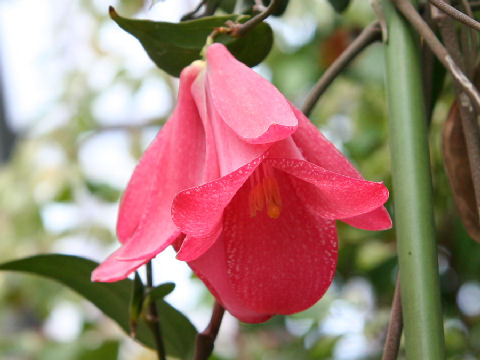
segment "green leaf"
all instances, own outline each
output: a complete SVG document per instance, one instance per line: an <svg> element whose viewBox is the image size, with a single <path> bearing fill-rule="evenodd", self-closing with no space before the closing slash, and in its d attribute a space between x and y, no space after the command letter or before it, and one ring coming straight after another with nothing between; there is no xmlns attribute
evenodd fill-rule
<svg viewBox="0 0 480 360"><path fill-rule="evenodd" d="M214 28L224 26L227 20L235 21L236 20L245 21L249 17L236 15L214 16L178 23L158 22L123 18L116 13L114 9L110 6L110 16L122 29L128 32L139 40L149 56L156 65L171 75L178 77L182 69L189 65L193 61L201 58L200 53L206 42L207 37L211 34ZM225 44L235 57L249 66L254 66L261 62L268 54L273 42L273 34L269 25L265 23L260 23L246 35L240 38L231 37L227 35L216 36L214 40Z"/></svg>
<svg viewBox="0 0 480 360"><path fill-rule="evenodd" d="M130 329L129 318L129 301L132 288L132 280L127 279L112 283L93 283L90 279L91 272L97 267L98 263L82 258L74 256L54 254L39 255L0 264L0 270L20 271L39 275L59 282L67 286L81 295L91 302L119 325L128 334ZM185 316L161 299L157 303L167 354L177 358L186 359L191 358L196 332L195 328ZM155 348L153 337L144 321L140 319L136 334L136 339L150 348Z"/></svg>
<svg viewBox="0 0 480 360"><path fill-rule="evenodd" d="M157 300L162 299L173 291L175 287L175 285L176 284L168 282L170 283L165 283L158 286L154 288L149 292L147 296L154 300Z"/></svg>
<svg viewBox="0 0 480 360"><path fill-rule="evenodd" d="M328 0L329 2L335 10L336 12L340 13L344 11L349 5L350 4L350 0Z"/></svg>

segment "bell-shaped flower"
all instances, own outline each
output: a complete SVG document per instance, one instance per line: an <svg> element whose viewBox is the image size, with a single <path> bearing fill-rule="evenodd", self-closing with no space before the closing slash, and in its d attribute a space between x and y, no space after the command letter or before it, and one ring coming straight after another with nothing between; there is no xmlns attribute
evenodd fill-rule
<svg viewBox="0 0 480 360"><path fill-rule="evenodd" d="M233 315L244 322L262 322L276 314L290 314L308 308L321 298L333 280L337 259L336 219L365 230L383 230L391 227L391 220L383 205L388 200L388 191L382 183L366 181L349 162L309 121L302 113L287 101L272 84L235 59L222 44L213 44L207 48L206 62L198 61L183 70L180 79L178 104L173 114L144 154L131 179L121 203L116 234L123 245L95 270L92 276L93 281L114 281L122 279L170 245L174 246L178 253L177 258L187 262L216 298Z"/></svg>

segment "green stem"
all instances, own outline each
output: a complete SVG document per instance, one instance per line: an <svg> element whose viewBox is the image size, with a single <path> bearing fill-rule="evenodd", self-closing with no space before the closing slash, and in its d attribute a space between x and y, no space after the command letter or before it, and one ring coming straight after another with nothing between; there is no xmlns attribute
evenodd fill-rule
<svg viewBox="0 0 480 360"><path fill-rule="evenodd" d="M147 313L148 314L147 319L148 324L153 334L156 346L158 360L166 360L166 354L163 339L162 333L159 321L159 318L155 301L153 299L148 306ZM150 261L146 264L147 276L147 291L150 291L153 287L153 279L152 262Z"/></svg>
<svg viewBox="0 0 480 360"><path fill-rule="evenodd" d="M397 12L388 0L383 0L383 7L385 12L388 30L388 42L386 46L387 92L389 110L390 134L395 212L395 222L399 254L399 266L402 279L401 286L406 351L407 359L438 360L444 358L444 344L438 273L438 265L434 230L428 140L420 67L420 56L418 39L406 22Z"/></svg>

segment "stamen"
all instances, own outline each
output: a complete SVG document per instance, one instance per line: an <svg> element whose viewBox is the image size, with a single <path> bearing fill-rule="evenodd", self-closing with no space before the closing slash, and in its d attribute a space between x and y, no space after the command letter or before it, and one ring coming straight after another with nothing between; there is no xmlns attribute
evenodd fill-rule
<svg viewBox="0 0 480 360"><path fill-rule="evenodd" d="M273 219L277 219L280 215L282 204L279 188L278 184L275 178L272 176L263 180L264 193L267 210L267 215Z"/></svg>
<svg viewBox="0 0 480 360"><path fill-rule="evenodd" d="M250 213L252 217L256 216L257 212L261 212L266 206L267 214L271 219L277 219L280 215L282 206L282 202L278 183L275 178L273 170L268 165L262 164L254 173L250 178L250 184L249 203Z"/></svg>

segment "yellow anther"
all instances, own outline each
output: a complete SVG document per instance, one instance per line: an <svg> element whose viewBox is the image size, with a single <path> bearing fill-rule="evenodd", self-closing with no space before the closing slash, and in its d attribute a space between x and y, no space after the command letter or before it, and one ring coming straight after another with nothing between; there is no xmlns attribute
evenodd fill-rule
<svg viewBox="0 0 480 360"><path fill-rule="evenodd" d="M277 219L280 215L282 204L279 187L277 181L272 175L263 179L263 186L266 206L267 208L267 214L270 218Z"/></svg>
<svg viewBox="0 0 480 360"><path fill-rule="evenodd" d="M260 184L255 185L253 189L250 190L249 199L250 213L252 217L255 217L257 212L259 212L263 211L264 207L264 194L263 187L262 183L258 183Z"/></svg>
<svg viewBox="0 0 480 360"><path fill-rule="evenodd" d="M252 175L251 180L249 198L249 208L251 217L255 217L257 213L263 211L265 207L266 209L267 216L273 219L277 219L280 215L282 207L282 202L279 187L271 169L266 169L264 164L263 167L263 175L260 168Z"/></svg>

